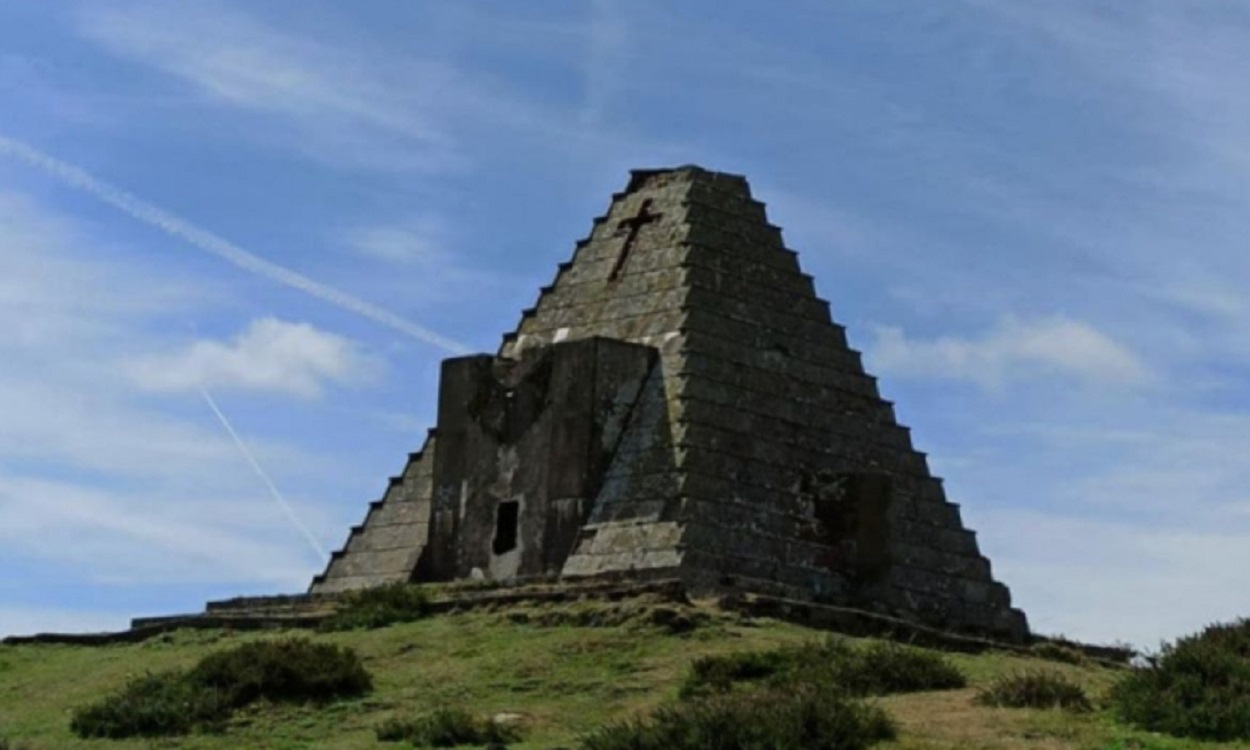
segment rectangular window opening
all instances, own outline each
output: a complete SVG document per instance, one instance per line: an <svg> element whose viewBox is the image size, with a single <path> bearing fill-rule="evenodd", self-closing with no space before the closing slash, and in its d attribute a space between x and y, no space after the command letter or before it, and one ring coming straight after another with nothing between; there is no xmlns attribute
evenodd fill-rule
<svg viewBox="0 0 1250 750"><path fill-rule="evenodd" d="M504 501L499 503L497 507L495 533L492 548L494 554L499 555L517 548L519 519L519 501Z"/></svg>

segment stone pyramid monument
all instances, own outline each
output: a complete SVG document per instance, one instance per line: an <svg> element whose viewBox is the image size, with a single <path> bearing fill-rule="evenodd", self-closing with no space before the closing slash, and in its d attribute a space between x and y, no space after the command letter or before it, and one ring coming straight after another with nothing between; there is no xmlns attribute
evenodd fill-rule
<svg viewBox="0 0 1250 750"><path fill-rule="evenodd" d="M1022 640L1028 632L1025 615L1010 606L1010 591L991 576L990 564L918 450L830 313L743 177L687 166L637 171L559 271L495 354L448 359L442 364L437 426L310 587L312 593L334 592L400 581L595 577L681 578L692 592L740 591L868 609L951 630Z"/></svg>

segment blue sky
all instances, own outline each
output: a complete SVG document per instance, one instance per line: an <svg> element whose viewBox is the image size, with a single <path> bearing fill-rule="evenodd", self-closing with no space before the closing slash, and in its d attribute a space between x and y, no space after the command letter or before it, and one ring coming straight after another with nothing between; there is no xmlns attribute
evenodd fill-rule
<svg viewBox="0 0 1250 750"><path fill-rule="evenodd" d="M122 627L130 616L196 610L210 597L301 590L405 460L433 421L438 361L458 351L493 351L634 168L692 163L746 175L900 414L1037 631L1147 646L1250 611L1246 571L1250 569L1250 253L1250 96L1250 10L1236 2L791 1L784 8L750 2L296 2L90 2L0 5L0 546L0 633ZM290 514L267 490L206 402L204 386L290 505Z"/></svg>

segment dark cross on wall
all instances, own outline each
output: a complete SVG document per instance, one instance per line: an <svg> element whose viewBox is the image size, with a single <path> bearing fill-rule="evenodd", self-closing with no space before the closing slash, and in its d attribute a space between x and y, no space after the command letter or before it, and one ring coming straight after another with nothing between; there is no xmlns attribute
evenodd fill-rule
<svg viewBox="0 0 1250 750"><path fill-rule="evenodd" d="M657 221L664 215L660 213L650 213L651 199L645 199L641 205L636 215L622 220L618 223L617 232L618 236L623 230L627 230L624 241L608 277L609 282L615 280L621 271L628 257L640 229L645 225Z"/></svg>

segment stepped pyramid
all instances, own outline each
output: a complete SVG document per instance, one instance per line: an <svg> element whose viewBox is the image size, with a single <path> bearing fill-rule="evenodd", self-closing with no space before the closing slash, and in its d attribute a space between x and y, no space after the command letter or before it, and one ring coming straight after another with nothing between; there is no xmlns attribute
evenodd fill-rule
<svg viewBox="0 0 1250 750"><path fill-rule="evenodd" d="M636 171L589 233L496 354L447 359L442 367L437 426L310 588L313 593L342 591L390 582L609 576L682 578L695 593L733 590L858 607L953 630L1021 640L1029 633L1023 612L1011 608L1009 589L992 578L989 562L909 437L822 300L741 176L688 167Z"/></svg>

